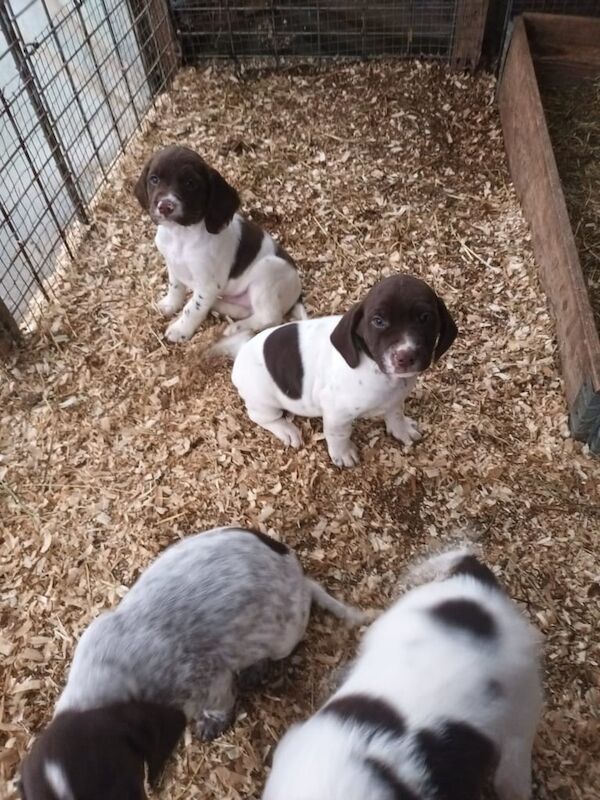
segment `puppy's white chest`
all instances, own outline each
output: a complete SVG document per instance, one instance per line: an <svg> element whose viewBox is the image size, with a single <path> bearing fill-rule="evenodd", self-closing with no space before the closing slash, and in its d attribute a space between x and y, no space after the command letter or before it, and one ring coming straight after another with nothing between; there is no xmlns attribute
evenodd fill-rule
<svg viewBox="0 0 600 800"><path fill-rule="evenodd" d="M341 385L337 386L334 393L336 397L342 398L341 403L347 406L347 410L356 417L365 418L377 418L383 416L392 408L402 402L415 385L416 379L402 379L392 380L386 376L370 361L351 373L351 385L345 387Z"/></svg>
<svg viewBox="0 0 600 800"><path fill-rule="evenodd" d="M158 250L164 257L173 276L178 280L188 286L192 286L197 272L205 263L209 254L201 233L194 227L159 225L156 233L155 242Z"/></svg>

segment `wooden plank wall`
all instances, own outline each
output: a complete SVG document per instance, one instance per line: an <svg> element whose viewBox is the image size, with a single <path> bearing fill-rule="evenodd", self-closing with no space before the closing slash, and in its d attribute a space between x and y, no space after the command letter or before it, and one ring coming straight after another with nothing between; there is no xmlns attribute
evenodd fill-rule
<svg viewBox="0 0 600 800"><path fill-rule="evenodd" d="M586 440L593 433L598 422L595 418L600 396L600 342L592 312L546 123L527 33L542 15L531 15L532 22L527 15L516 20L498 94L500 112L511 175L531 230L533 245L543 287L548 297L556 325L565 388L571 416L571 427L574 437ZM553 34L559 37L564 52L564 17L556 17L552 23L544 18L544 25L554 26ZM600 20L578 20L570 18L569 29L580 29L593 21L600 42ZM542 40L552 49L552 40L544 38L543 27L537 26L534 35L537 48L543 49Z"/></svg>

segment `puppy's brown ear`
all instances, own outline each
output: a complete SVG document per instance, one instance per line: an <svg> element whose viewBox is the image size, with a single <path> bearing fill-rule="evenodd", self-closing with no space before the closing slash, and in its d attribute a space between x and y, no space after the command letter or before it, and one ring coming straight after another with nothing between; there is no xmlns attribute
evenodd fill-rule
<svg viewBox="0 0 600 800"><path fill-rule="evenodd" d="M231 221L240 204L240 199L238 193L216 170L209 168L208 172L209 188L208 200L205 218L205 223L208 233L217 234Z"/></svg>
<svg viewBox="0 0 600 800"><path fill-rule="evenodd" d="M440 332L434 354L434 360L437 362L442 355L448 350L454 341L458 333L458 329L443 300L438 295L437 300L438 311L440 323Z"/></svg>
<svg viewBox="0 0 600 800"><path fill-rule="evenodd" d="M149 210L149 199L147 189L147 181L150 164L149 160L144 167L134 187L133 193L144 210Z"/></svg>
<svg viewBox="0 0 600 800"><path fill-rule="evenodd" d="M330 336L330 341L342 356L351 368L357 368L360 358L360 351L356 333L356 329L363 317L363 304L360 302L356 304L344 314Z"/></svg>
<svg viewBox="0 0 600 800"><path fill-rule="evenodd" d="M180 710L161 704L138 702L132 702L122 706L119 713L126 732L126 738L133 750L144 760L148 767L148 780L151 786L155 785L167 760L175 748L184 730L186 722L185 715Z"/></svg>

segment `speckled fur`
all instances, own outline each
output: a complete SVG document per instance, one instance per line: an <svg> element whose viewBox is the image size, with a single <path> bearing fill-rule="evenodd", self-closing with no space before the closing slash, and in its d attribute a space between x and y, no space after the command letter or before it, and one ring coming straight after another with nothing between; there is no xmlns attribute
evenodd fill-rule
<svg viewBox="0 0 600 800"><path fill-rule="evenodd" d="M188 718L204 726L208 717L225 725L233 710L235 674L265 659L283 659L294 649L305 633L312 599L351 622L362 621L362 615L330 598L305 576L294 552L278 553L250 532L237 529L216 529L190 537L166 550L143 574L116 609L97 618L84 633L77 648L66 686L56 706L56 712L86 709L132 699L158 702L182 708Z"/></svg>

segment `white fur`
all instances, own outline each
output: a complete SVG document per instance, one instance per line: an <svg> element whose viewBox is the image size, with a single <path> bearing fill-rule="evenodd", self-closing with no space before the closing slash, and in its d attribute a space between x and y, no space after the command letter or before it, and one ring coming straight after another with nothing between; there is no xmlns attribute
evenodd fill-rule
<svg viewBox="0 0 600 800"><path fill-rule="evenodd" d="M168 318L182 310L181 316L169 325L165 336L172 342L184 341L190 338L212 309L239 321L229 326L228 333L244 330L257 330L279 323L292 308L296 317L304 313L299 300L301 289L300 277L294 266L275 254L276 244L272 237L264 231L260 250L249 266L236 278L229 278L240 240L242 219L237 213L228 225L217 234L208 233L204 222L186 226L167 220L159 221L155 239L156 246L166 260L169 282L168 292L158 303L159 310ZM192 295L186 304L186 296L190 291Z"/></svg>
<svg viewBox="0 0 600 800"><path fill-rule="evenodd" d="M47 782L57 800L74 800L74 796L71 790L67 776L61 765L56 762L48 760L44 765L44 774Z"/></svg>
<svg viewBox="0 0 600 800"><path fill-rule="evenodd" d="M302 444L300 431L293 423L283 417L283 412L308 417L322 417L325 436L332 461L339 467L351 467L359 462L358 452L351 438L353 420L362 417L383 417L388 432L407 446L420 437L417 424L403 413L404 400L416 384L417 376L401 377L384 374L374 361L363 356L357 368L351 368L330 341L330 335L342 317L341 315L298 321L299 343L304 373L302 397L297 400L290 399L275 384L265 364L263 351L265 339L273 329L263 331L248 341L240 337L218 349L234 352L239 349L232 371L232 380L245 403L248 415L255 422L272 433L287 445L298 447Z"/></svg>
<svg viewBox="0 0 600 800"><path fill-rule="evenodd" d="M397 779L422 800L443 799L432 791L430 770L418 754L416 734L421 730L440 730L445 720L467 723L492 741L499 757L494 784L500 800L526 800L531 796L531 748L540 712L539 636L500 588L492 588L467 575L458 575L421 586L404 595L368 629L348 678L328 702L356 693L382 699L401 715L407 728L402 736L372 735L330 713L318 713L303 724L293 726L279 744L262 800L392 800L396 795L369 770L366 759L375 759L386 766ZM491 643L450 627L446 628L429 613L442 600L471 599L493 616L498 634ZM432 574L439 576L444 563L450 568L465 551L455 552L432 563ZM497 699L489 700L489 681L497 682L503 688Z"/></svg>

